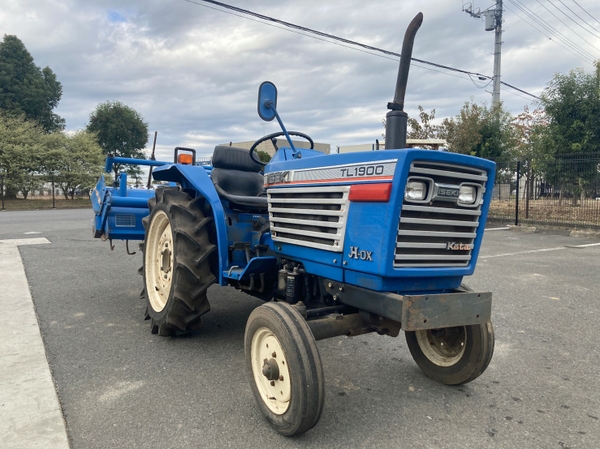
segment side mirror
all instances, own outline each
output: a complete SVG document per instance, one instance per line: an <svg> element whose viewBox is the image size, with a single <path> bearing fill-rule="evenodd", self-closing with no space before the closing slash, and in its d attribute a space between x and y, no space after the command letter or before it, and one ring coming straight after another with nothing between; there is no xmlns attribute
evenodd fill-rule
<svg viewBox="0 0 600 449"><path fill-rule="evenodd" d="M272 82L266 81L259 86L258 105L258 114L261 119L265 121L272 121L276 117L277 95L277 88Z"/></svg>

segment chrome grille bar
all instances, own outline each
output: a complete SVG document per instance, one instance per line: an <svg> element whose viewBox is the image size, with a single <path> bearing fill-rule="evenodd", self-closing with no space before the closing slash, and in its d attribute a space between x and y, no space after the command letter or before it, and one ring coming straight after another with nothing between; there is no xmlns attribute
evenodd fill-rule
<svg viewBox="0 0 600 449"><path fill-rule="evenodd" d="M417 255L396 255L394 260L439 260L450 261L461 260L459 261L469 260L471 256L469 255L442 255L422 254Z"/></svg>
<svg viewBox="0 0 600 449"><path fill-rule="evenodd" d="M402 231L397 234L400 236L411 236L434 237L439 237L462 238L476 238L476 232L463 233L459 232L446 232L423 230L409 230L407 231Z"/></svg>
<svg viewBox="0 0 600 449"><path fill-rule="evenodd" d="M417 205L411 205L405 204L402 208L403 211L415 211L419 212L440 213L460 215L480 216L482 212L478 209L461 209L442 207L423 206Z"/></svg>
<svg viewBox="0 0 600 449"><path fill-rule="evenodd" d="M327 187L294 187L272 188L267 190L271 234L274 242L284 242L317 249L323 249L336 252L342 252L347 221L349 186L329 186Z"/></svg>
<svg viewBox="0 0 600 449"><path fill-rule="evenodd" d="M452 226L457 226L466 227L477 228L479 222L472 222L457 220L447 220L431 219L409 218L401 217L401 223L411 223L429 225Z"/></svg>
<svg viewBox="0 0 600 449"><path fill-rule="evenodd" d="M442 170L432 169L427 169L414 167L411 171L411 173L418 174L424 174L432 176L439 176L450 177L462 180L482 181L483 182L487 181L487 175L476 175L464 173L446 171Z"/></svg>
<svg viewBox="0 0 600 449"><path fill-rule="evenodd" d="M395 254L393 262L394 268L463 267L469 264L474 241L477 235L481 213L481 204L462 206L456 201L450 201L446 198L435 198L426 203L412 203L404 200L399 219ZM487 173L481 169L434 161L425 161L421 160L412 162L408 176L426 176L437 185L452 185L458 189L461 184L476 185L482 195L485 191L485 184L488 178Z"/></svg>

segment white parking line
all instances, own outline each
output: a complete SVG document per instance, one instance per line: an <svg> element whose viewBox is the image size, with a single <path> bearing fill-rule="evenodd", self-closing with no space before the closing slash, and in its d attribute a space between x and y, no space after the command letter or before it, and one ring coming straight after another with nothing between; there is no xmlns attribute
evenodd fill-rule
<svg viewBox="0 0 600 449"><path fill-rule="evenodd" d="M573 248L584 248L596 246L600 246L600 243L592 243L594 244L572 245L551 248L547 248L517 252L491 255L487 255L479 256L479 259L484 259L495 258L499 257L512 256L542 252L546 252L563 250Z"/></svg>
<svg viewBox="0 0 600 449"><path fill-rule="evenodd" d="M2 284L0 291L0 308L3 312L3 324L0 328L0 433L2 437L2 447L9 449L27 449L37 447L47 449L68 449L69 445L64 420L45 352L43 343L18 246L23 245L51 243L45 238L30 238L28 239L0 240L0 277Z"/></svg>
<svg viewBox="0 0 600 449"><path fill-rule="evenodd" d="M573 248L584 248L596 246L600 246L600 243L592 243L592 244L574 245L569 245L566 247Z"/></svg>
<svg viewBox="0 0 600 449"><path fill-rule="evenodd" d="M553 248L548 248L536 250L531 250L511 253L507 253L491 255L483 256L479 256L479 259L484 259L500 257L511 256L541 252L555 251L560 250L566 249L566 247L557 247Z"/></svg>

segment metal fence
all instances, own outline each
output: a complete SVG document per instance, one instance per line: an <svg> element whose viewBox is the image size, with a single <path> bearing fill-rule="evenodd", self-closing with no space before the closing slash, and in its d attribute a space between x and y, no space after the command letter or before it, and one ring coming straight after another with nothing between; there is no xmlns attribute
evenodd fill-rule
<svg viewBox="0 0 600 449"><path fill-rule="evenodd" d="M13 179L7 179L0 173L0 210L21 210L56 208L56 203L60 201L60 206L66 207L69 201L81 199L89 199L91 189L68 178L63 176L52 176L35 174L23 175L18 178L18 183ZM73 207L72 203L69 207Z"/></svg>
<svg viewBox="0 0 600 449"><path fill-rule="evenodd" d="M508 163L497 163L497 176L489 216L490 220L508 223L569 227L600 228L600 152L590 154L570 154L549 156L546 160L530 160Z"/></svg>
<svg viewBox="0 0 600 449"><path fill-rule="evenodd" d="M549 157L515 162L497 162L496 182L489 214L489 221L503 223L541 225L565 227L600 228L600 152L596 153L554 155ZM60 185L61 178L52 183L44 179L28 194L30 199L40 199L64 198ZM79 192L76 185L68 194L71 198L88 193L83 191ZM2 209L5 209L3 190L0 185L0 195L2 199ZM1 185L5 179L0 176ZM54 183L54 196L51 192Z"/></svg>

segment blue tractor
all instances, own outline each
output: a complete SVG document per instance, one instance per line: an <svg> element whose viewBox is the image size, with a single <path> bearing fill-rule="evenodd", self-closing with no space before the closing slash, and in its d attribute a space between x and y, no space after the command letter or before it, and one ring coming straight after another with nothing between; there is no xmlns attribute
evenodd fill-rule
<svg viewBox="0 0 600 449"><path fill-rule="evenodd" d="M325 386L317 340L342 335L352 336L374 331L383 335L397 336L402 329L414 360L427 376L444 384L457 385L475 380L487 367L493 354L494 336L491 320L491 292L474 292L462 283L463 277L473 274L482 239L495 176L494 162L450 152L406 148L407 115L403 107L413 41L423 17L419 13L406 30L394 101L388 104L385 151L326 155L314 149L310 136L286 130L277 111L277 89L267 81L259 87L258 112L263 120L277 119L283 131L260 138L249 150L226 146L215 147L211 166L196 165L194 151L176 147L174 162L144 161L115 157L107 158L106 172L115 164L154 165L153 178L165 184L153 190L129 190L124 173L111 188L101 178L92 196L95 213L94 236L105 239L141 240L143 292L151 332L163 336L175 336L200 329L202 315L210 311L207 290L213 283L233 287L266 301L249 315L245 333L245 357L251 386L261 412L279 433L289 436L306 432L318 422L323 407ZM255 149L260 143L284 135L290 146L280 148L267 165L256 158ZM291 134L307 139L311 149L295 148Z"/></svg>

